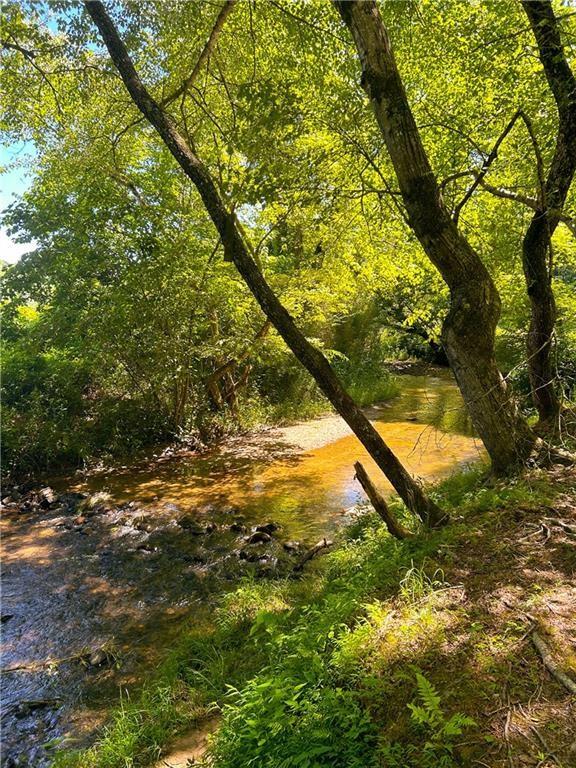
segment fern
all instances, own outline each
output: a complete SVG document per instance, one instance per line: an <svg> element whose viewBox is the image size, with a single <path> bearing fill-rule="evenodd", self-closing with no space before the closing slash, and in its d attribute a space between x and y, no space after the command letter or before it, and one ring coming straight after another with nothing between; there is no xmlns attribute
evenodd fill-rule
<svg viewBox="0 0 576 768"><path fill-rule="evenodd" d="M453 755L456 738L462 735L465 729L476 724L472 717L457 712L447 719L441 707L441 698L436 689L422 673L416 671L416 683L419 701L408 704L411 714L411 719L416 728L424 733L425 741L423 746L412 744L408 745L392 744L385 745L381 750L381 755L387 768L452 768L456 765Z"/></svg>

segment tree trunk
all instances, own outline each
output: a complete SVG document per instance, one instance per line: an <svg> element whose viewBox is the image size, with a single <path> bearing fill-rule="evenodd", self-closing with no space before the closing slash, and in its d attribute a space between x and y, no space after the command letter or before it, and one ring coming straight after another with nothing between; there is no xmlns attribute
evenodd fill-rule
<svg viewBox="0 0 576 768"><path fill-rule="evenodd" d="M552 276L551 238L562 217L562 210L576 170L576 80L568 62L563 48L557 20L549 0L522 0L522 4L529 21L537 43L541 62L558 110L559 124L554 153L546 180L539 192L539 209L535 211L523 242L523 265L531 308L531 320L527 341L528 365L533 399L539 414L540 428L555 431L559 426L560 403L555 386L555 378L551 361L553 335L556 317L556 308L551 284Z"/></svg>
<svg viewBox="0 0 576 768"><path fill-rule="evenodd" d="M495 331L500 312L500 300L496 287L480 258L459 231L446 208L419 134L396 63L389 37L374 0L333 0L354 39L362 66L362 85L370 100L393 165L407 212L409 223L431 261L437 268L450 289L450 310L443 324L442 341L475 427L491 458L494 469L502 473L527 460L537 438L519 414L511 392L497 368L494 350Z"/></svg>
<svg viewBox="0 0 576 768"><path fill-rule="evenodd" d="M414 535L410 530L400 524L390 510L385 500L373 484L363 466L360 462L355 462L354 467L356 473L356 477L369 499L374 509L384 522L390 534L397 539L401 540L413 537ZM449 520L447 516L444 522L448 524Z"/></svg>
<svg viewBox="0 0 576 768"><path fill-rule="evenodd" d="M522 258L527 290L531 308L531 318L526 342L528 369L532 398L539 415L538 429L545 431L556 431L560 413L560 403L555 386L555 375L553 369L551 356L556 316L556 306L551 284L551 276L548 265L549 260L550 238L546 213L534 214L522 244Z"/></svg>
<svg viewBox="0 0 576 768"><path fill-rule="evenodd" d="M127 50L102 3L97 0L87 0L84 5L97 27L128 91L137 107L156 130L182 169L195 185L220 236L226 255L233 262L265 314L297 358L313 377L326 397L348 424L411 511L418 515L425 524L436 525L445 518L442 511L426 496L420 484L410 475L384 441L359 407L344 389L324 355L308 341L266 281L251 254L238 228L235 216L228 211L209 172L179 132L175 124L150 95L138 76Z"/></svg>

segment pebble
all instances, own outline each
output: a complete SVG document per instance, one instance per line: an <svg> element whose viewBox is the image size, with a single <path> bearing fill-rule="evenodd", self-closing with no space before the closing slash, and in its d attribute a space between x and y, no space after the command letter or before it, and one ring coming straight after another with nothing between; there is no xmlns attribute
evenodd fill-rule
<svg viewBox="0 0 576 768"><path fill-rule="evenodd" d="M260 532L265 533L269 535L280 529L280 525L274 522L267 522L267 523L260 525L255 526L253 530L256 532Z"/></svg>
<svg viewBox="0 0 576 768"><path fill-rule="evenodd" d="M264 531L256 531L250 536L246 539L247 543L251 545L261 543L265 543L270 542L272 538L270 534Z"/></svg>

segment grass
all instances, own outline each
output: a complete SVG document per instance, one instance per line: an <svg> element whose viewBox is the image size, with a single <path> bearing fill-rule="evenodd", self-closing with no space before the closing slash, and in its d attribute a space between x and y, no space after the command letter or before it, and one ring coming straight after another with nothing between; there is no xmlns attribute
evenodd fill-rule
<svg viewBox="0 0 576 768"><path fill-rule="evenodd" d="M562 692L542 682L536 657L529 669L522 667L528 609L532 617L562 582L563 550L555 554L555 575L542 583L534 582L542 547L522 544L523 568L511 573L511 544L538 509L549 507L565 489L565 482L551 482L546 473L537 472L512 482L486 483L482 468L449 478L434 490L435 498L452 513L453 524L446 529L402 543L390 538L371 512L364 513L347 530L339 548L317 562L303 579L244 583L222 599L210 627L188 632L157 675L134 701L123 702L95 747L81 753L60 753L54 765L87 768L133 768L150 764L170 737L218 710L222 718L206 759L217 768L264 766L272 768L362 768L372 766L395 768L451 768L493 751L491 766L499 766L500 750L513 748L505 741L499 722L485 712L497 709L502 690L524 702L527 709L539 701L533 690L544 691L547 702L562 702ZM533 727L549 728L545 740L561 738L565 725L562 714L540 726L535 714L528 712ZM504 590L518 607L495 611L488 595Z"/></svg>

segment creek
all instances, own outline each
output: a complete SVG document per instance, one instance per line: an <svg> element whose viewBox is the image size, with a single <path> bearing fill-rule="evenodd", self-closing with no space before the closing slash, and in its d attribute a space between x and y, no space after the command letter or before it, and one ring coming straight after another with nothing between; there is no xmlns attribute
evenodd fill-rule
<svg viewBox="0 0 576 768"><path fill-rule="evenodd" d="M269 578L323 536L331 533L350 517L350 511L364 496L354 476L353 463L359 459L385 494L391 490L362 447L339 418L331 415L308 422L237 437L202 453L152 457L139 465L84 477L54 478L50 484L60 496L49 508L9 505L3 520L3 589L2 612L3 646L3 765L39 767L50 764L48 742L65 737L69 746L89 744L119 696L135 691L186 627L207 623L218 596L247 574ZM435 371L429 376L400 376L400 396L366 410L374 425L412 473L428 481L443 478L463 465L477 460L482 451L472 433L459 393L448 373ZM257 526L274 523L257 544L247 542ZM80 494L101 494L83 501Z"/></svg>

